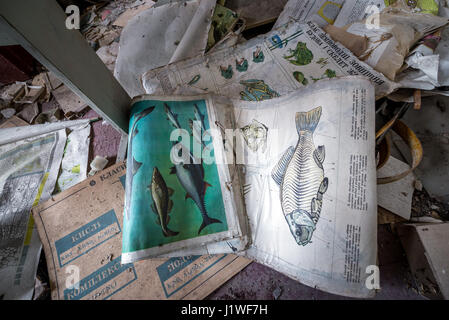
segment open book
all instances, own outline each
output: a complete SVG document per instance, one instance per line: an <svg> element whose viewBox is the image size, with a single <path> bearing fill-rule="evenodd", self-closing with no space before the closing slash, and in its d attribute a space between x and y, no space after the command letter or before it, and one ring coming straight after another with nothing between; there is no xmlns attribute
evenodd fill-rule
<svg viewBox="0 0 449 320"><path fill-rule="evenodd" d="M373 295L374 291L368 282L377 258L377 205L376 192L374 108L375 96L373 84L361 77L345 77L337 79L324 80L284 95L260 102L232 100L212 95L188 96L141 96L133 100L130 123L126 183L126 196L122 250L122 264L146 258L198 254L232 253L241 254L273 268L307 285L344 296L365 297Z"/></svg>

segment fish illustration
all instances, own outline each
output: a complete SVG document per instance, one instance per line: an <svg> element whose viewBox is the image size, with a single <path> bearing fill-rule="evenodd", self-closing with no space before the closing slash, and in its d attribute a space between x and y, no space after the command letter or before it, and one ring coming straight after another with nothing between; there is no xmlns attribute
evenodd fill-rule
<svg viewBox="0 0 449 320"><path fill-rule="evenodd" d="M182 129L177 118L178 118L178 116L172 112L170 107L169 107L167 103L164 103L164 109L167 115L167 119L171 122L174 127L178 129Z"/></svg>
<svg viewBox="0 0 449 320"><path fill-rule="evenodd" d="M219 220L209 216L206 210L205 201L205 194L207 187L211 186L210 184L204 181L204 169L201 163L199 164L194 163L192 154L183 147L182 143L180 146L185 150L181 151L190 153L190 163L184 163L180 162L170 168L170 174L176 174L179 181L182 186L186 191L186 195L185 199L190 198L193 200L199 209L203 218L203 221L198 231L198 235L207 226L213 223L223 223Z"/></svg>
<svg viewBox="0 0 449 320"><path fill-rule="evenodd" d="M189 119L189 126L192 132L192 135L196 141L206 147L206 146L202 138L201 131L201 124L199 124L199 122L195 120Z"/></svg>
<svg viewBox="0 0 449 320"><path fill-rule="evenodd" d="M153 201L151 207L153 211L157 216L156 223L160 225L163 233L165 237L174 236L180 233L170 230L167 226L170 220L169 214L173 206L173 201L169 197L174 193L173 189L169 188L166 184L164 180L157 167L154 167L152 177L151 183L148 188L151 194Z"/></svg>
<svg viewBox="0 0 449 320"><path fill-rule="evenodd" d="M247 80L241 80L240 83L245 86L245 90L240 92L241 100L252 101L260 101L273 98L274 97L279 97L280 95L275 91L270 88L263 80L255 79L249 79Z"/></svg>
<svg viewBox="0 0 449 320"><path fill-rule="evenodd" d="M143 118L150 114L155 108L155 106L152 106L140 112L135 115L135 119L130 133L130 140L128 152L127 165L128 168L131 168L131 175L126 175L126 180L125 211L125 215L128 219L128 211L131 200L132 195L131 190L133 179L135 175L139 169L141 167L142 163L136 160L133 155L133 141L138 133L137 123Z"/></svg>
<svg viewBox="0 0 449 320"><path fill-rule="evenodd" d="M200 112L198 107L197 104L194 104L194 112L195 118L196 120L201 122L201 126L203 133L203 139L210 136L210 135L205 126L205 121L204 123L205 115Z"/></svg>
<svg viewBox="0 0 449 320"><path fill-rule="evenodd" d="M200 122L203 130L207 130L205 129L204 118L205 118L204 114L201 113L197 105L198 104L194 104L194 113L196 120Z"/></svg>
<svg viewBox="0 0 449 320"><path fill-rule="evenodd" d="M290 228L291 233L298 244L305 246L310 242L321 212L323 195L326 191L328 187L328 178L324 176L323 164L325 156L325 148L323 144L316 149L313 140L313 133L320 120L322 110L321 106L307 112L297 112L295 117L296 127L299 137L296 147L290 146L273 169L271 174L273 179L280 187L280 197L283 213Z"/></svg>
<svg viewBox="0 0 449 320"><path fill-rule="evenodd" d="M189 81L188 85L193 85L198 82L201 77L198 73L197 75L196 75Z"/></svg>

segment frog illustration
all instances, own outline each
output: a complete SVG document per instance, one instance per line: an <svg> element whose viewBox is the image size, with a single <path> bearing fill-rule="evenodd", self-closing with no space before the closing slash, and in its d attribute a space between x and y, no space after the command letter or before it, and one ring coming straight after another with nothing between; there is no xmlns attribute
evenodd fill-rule
<svg viewBox="0 0 449 320"><path fill-rule="evenodd" d="M290 49L288 50L290 55L284 56L284 58L294 65L300 65L300 66L309 64L313 59L313 53L307 47L306 43L300 42L298 42L296 47L295 50Z"/></svg>
<svg viewBox="0 0 449 320"><path fill-rule="evenodd" d="M263 80L255 79L249 79L247 80L241 80L240 83L245 86L245 90L240 92L241 100L252 101L260 101L273 98L274 97L279 97L280 95L275 91L268 86Z"/></svg>

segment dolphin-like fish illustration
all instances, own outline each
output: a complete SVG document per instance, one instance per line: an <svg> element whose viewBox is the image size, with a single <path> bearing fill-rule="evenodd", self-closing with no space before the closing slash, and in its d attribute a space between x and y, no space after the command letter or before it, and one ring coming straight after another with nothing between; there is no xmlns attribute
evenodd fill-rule
<svg viewBox="0 0 449 320"><path fill-rule="evenodd" d="M202 138L201 124L196 120L189 119L189 126L191 130L193 138L199 143L203 146L206 147L206 146Z"/></svg>
<svg viewBox="0 0 449 320"><path fill-rule="evenodd" d="M125 214L126 218L129 218L128 212L129 210L129 206L131 203L131 199L132 195L131 190L133 178L139 169L141 167L142 163L136 160L133 155L133 141L138 133L137 123L143 118L150 114L155 108L155 106L152 106L140 112L135 115L135 119L130 133L130 138L128 150L127 165L128 168L131 168L131 175L126 175L126 180L125 187L126 185L125 208Z"/></svg>
<svg viewBox="0 0 449 320"><path fill-rule="evenodd" d="M182 186L186 191L186 199L191 198L198 207L203 218L203 221L198 231L198 235L207 225L214 223L223 223L219 220L209 216L206 210L205 201L205 194L207 187L211 186L210 184L204 181L204 169L202 164L194 164L193 157L190 153L190 163L186 163L180 162L171 167L170 174L176 174L179 181ZM185 149L182 152L190 152ZM181 149L185 147L181 145Z"/></svg>
<svg viewBox="0 0 449 320"><path fill-rule="evenodd" d="M180 125L178 120L178 116L172 112L170 107L169 107L167 103L164 103L164 109L167 115L167 119L169 120L176 129L182 129Z"/></svg>
<svg viewBox="0 0 449 320"><path fill-rule="evenodd" d="M319 146L315 148L313 140L313 133L320 120L322 110L321 106L307 112L297 112L295 117L296 127L299 137L296 147L289 147L272 171L272 177L276 183L280 186L280 197L283 213L295 240L298 244L304 246L310 242L321 212L323 195L326 191L328 187L328 178L324 176L323 164L325 156L325 146Z"/></svg>
<svg viewBox="0 0 449 320"><path fill-rule="evenodd" d="M174 236L180 233L170 230L167 226L170 220L169 214L173 206L173 201L168 198L174 193L173 189L169 188L166 184L164 180L157 167L154 167L152 177L151 183L148 187L152 197L153 201L151 207L153 211L157 216L156 223L160 225L163 233L165 237Z"/></svg>
<svg viewBox="0 0 449 320"><path fill-rule="evenodd" d="M204 121L205 116L201 113L197 105L198 104L194 104L194 113L196 120L200 122L202 130L206 130L205 126Z"/></svg>

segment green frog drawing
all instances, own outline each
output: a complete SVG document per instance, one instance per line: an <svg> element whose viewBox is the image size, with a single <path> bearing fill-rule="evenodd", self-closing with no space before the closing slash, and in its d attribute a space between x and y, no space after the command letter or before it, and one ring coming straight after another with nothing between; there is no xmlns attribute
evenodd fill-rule
<svg viewBox="0 0 449 320"><path fill-rule="evenodd" d="M294 65L298 65L300 66L310 64L313 59L313 53L307 48L306 43L300 42L298 42L296 47L295 50L289 49L288 50L290 55L283 56L285 57L284 58Z"/></svg>

